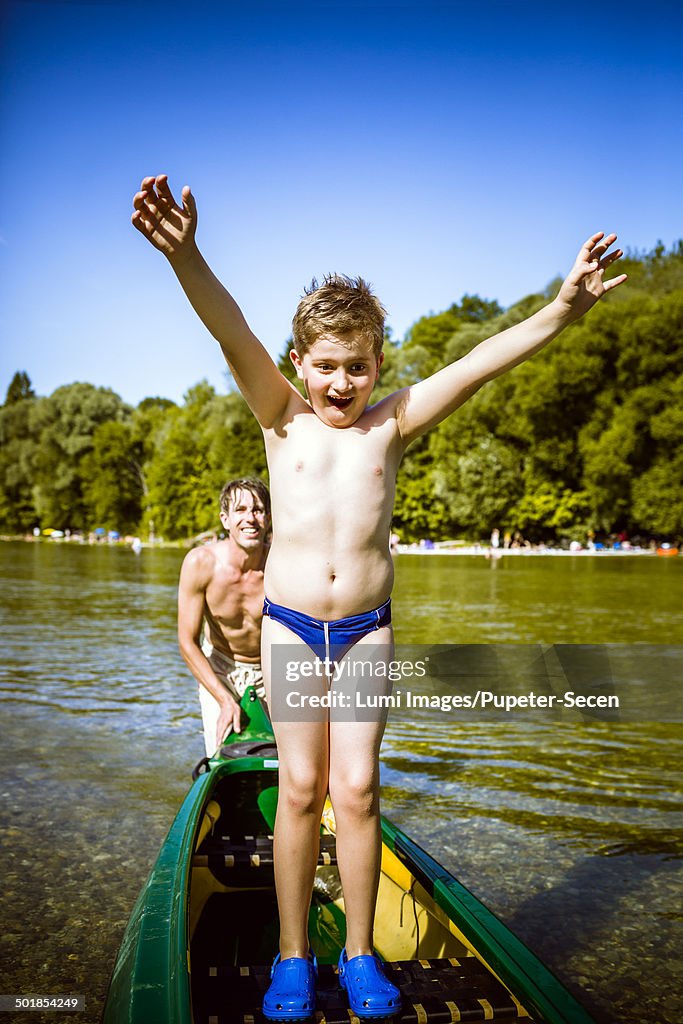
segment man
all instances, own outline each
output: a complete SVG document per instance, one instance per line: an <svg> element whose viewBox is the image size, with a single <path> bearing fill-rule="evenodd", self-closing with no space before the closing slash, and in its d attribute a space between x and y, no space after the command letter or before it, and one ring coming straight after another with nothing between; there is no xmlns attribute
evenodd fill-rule
<svg viewBox="0 0 683 1024"><path fill-rule="evenodd" d="M267 487L259 479L247 478L229 481L220 494L220 520L228 535L227 539L194 549L186 555L181 569L178 600L178 637L181 654L198 683L207 757L213 755L231 731L240 732L240 700L247 686L253 685L259 698L266 697L260 663L261 622L264 597L264 568L268 550L266 540L270 526L270 497Z"/></svg>

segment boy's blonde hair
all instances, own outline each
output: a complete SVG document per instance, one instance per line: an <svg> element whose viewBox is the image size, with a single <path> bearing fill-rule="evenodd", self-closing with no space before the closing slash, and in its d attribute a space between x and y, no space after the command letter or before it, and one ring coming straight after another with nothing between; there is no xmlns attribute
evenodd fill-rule
<svg viewBox="0 0 683 1024"><path fill-rule="evenodd" d="M327 274L319 285L315 277L299 303L292 324L294 346L300 357L321 337L329 333L340 335L357 332L372 343L374 355L378 358L383 346L385 310L369 286L361 277L353 278L338 274Z"/></svg>

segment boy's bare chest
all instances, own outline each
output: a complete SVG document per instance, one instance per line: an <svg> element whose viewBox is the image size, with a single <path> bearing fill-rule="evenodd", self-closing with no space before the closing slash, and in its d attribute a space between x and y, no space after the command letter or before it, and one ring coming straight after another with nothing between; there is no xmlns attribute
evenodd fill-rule
<svg viewBox="0 0 683 1024"><path fill-rule="evenodd" d="M286 479L290 486L321 487L381 487L394 478L398 465L398 455L394 441L394 433L389 426L366 430L350 428L342 430L326 427L305 417L303 423L294 422L285 435L272 440L268 450L271 473Z"/></svg>

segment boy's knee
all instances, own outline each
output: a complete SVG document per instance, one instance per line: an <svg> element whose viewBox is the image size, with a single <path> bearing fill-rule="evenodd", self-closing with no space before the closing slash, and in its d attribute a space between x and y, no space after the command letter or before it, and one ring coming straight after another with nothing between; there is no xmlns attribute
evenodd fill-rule
<svg viewBox="0 0 683 1024"><path fill-rule="evenodd" d="M345 814L357 817L368 817L377 810L379 802L379 790L378 781L373 773L354 775L348 775L335 779L330 778L330 797L336 814Z"/></svg>
<svg viewBox="0 0 683 1024"><path fill-rule="evenodd" d="M280 778L279 785L279 800L284 800L288 809L296 814L303 815L321 812L326 793L326 782L319 773L313 770L307 772L301 771L286 779Z"/></svg>

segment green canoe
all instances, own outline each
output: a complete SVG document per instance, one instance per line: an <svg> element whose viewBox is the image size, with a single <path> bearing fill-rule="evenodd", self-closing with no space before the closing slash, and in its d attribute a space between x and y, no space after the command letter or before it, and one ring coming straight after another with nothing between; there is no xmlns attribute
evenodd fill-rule
<svg viewBox="0 0 683 1024"><path fill-rule="evenodd" d="M250 689L241 702L247 727L223 747L220 757L202 761L135 906L114 967L102 1024L262 1024L261 1003L278 940L278 921L273 879L272 834L277 798L277 754L270 725ZM403 1009L397 1020L407 1024L465 1021L534 1021L540 1024L594 1024L593 1020L540 961L491 912L437 862L389 821L382 819L383 855L375 928L376 950L385 962L386 973L402 989ZM338 985L335 967L345 934L344 902L336 866L333 814L329 806L323 816L319 858L308 929L319 966L317 1024L355 1024L344 994Z"/></svg>

